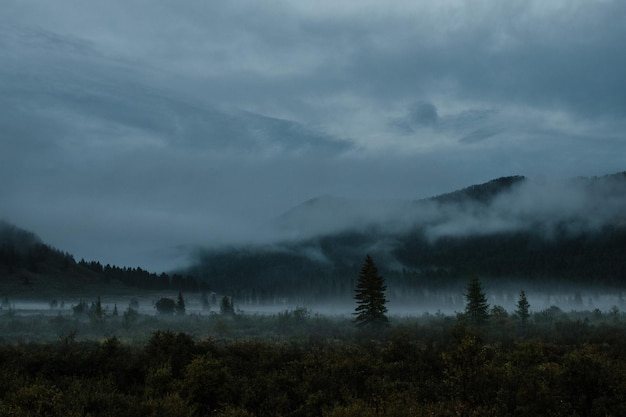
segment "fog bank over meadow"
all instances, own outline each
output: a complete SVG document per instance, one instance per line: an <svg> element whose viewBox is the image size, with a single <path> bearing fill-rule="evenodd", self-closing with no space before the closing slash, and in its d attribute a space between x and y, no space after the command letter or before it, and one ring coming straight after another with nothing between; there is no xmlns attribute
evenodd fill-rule
<svg viewBox="0 0 626 417"><path fill-rule="evenodd" d="M606 315L616 308L620 311L626 311L626 291L609 291L590 288L563 287L549 291L534 290L527 282L518 285L508 285L506 289L496 289L486 286L485 290L490 307L501 306L511 315L516 311L520 291L512 288L517 287L524 289L530 304L531 314L557 307L564 312L596 311ZM416 317L439 314L453 316L464 311L466 301L463 288L460 292L432 291L422 291L418 289L410 294L396 294L391 287L387 293L388 300L388 314L392 317ZM349 298L327 300L315 302L278 297L273 300L258 302L233 299L234 305L237 312L248 315L272 315L302 309L313 315L350 318L355 311L356 303ZM97 300L92 296L79 297L73 296L68 298L61 297L48 300L24 298L5 298L0 309L0 316L8 314L23 316L37 315L56 316L74 316L72 307L84 301L89 305ZM133 308L141 314L152 316L158 314L154 303L161 297L177 298L175 293L154 293L138 291L136 296L102 296L101 300L104 314L111 317L116 307L120 317L126 312L131 304L136 302ZM201 293L184 293L187 315L193 315L209 317L220 313L219 303L203 306Z"/></svg>

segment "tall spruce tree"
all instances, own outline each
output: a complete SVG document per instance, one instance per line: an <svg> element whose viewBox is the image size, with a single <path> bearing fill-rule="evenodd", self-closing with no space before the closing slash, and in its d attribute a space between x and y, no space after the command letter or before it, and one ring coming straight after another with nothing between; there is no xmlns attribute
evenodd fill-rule
<svg viewBox="0 0 626 417"><path fill-rule="evenodd" d="M388 324L387 309L385 305L388 301L385 297L386 286L383 277L379 276L377 268L371 256L367 255L359 275L354 298L357 302L357 306L353 314L356 315L355 321L358 327L384 326Z"/></svg>
<svg viewBox="0 0 626 417"><path fill-rule="evenodd" d="M179 292L175 310L177 315L184 315L186 310L185 303L185 301L181 292Z"/></svg>
<svg viewBox="0 0 626 417"><path fill-rule="evenodd" d="M477 275L473 275L468 284L467 291L465 295L467 302L465 309L465 313L471 324L478 325L483 324L488 319L489 315L488 311L489 307L485 293L483 291L481 283Z"/></svg>
<svg viewBox="0 0 626 417"><path fill-rule="evenodd" d="M232 300L233 299L227 296L224 296L221 301L220 308L220 312L221 314L226 316L230 316L234 315L234 305Z"/></svg>
<svg viewBox="0 0 626 417"><path fill-rule="evenodd" d="M519 318L524 325L530 316L529 309L530 305L527 299L525 292L522 290L520 293L517 305L516 313Z"/></svg>

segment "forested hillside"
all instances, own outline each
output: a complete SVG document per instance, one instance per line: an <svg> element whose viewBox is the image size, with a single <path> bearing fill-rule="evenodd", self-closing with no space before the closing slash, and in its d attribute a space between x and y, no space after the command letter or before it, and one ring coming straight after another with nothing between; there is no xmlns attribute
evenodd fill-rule
<svg viewBox="0 0 626 417"><path fill-rule="evenodd" d="M73 255L45 244L33 233L19 228L4 221L0 221L0 280L3 292L20 293L28 293L32 296L39 297L51 291L79 292L91 286L113 289L117 287L129 287L149 290L172 289L176 290L197 291L207 287L191 277L178 274L157 274L138 267L133 268L103 265L98 261L75 261Z"/></svg>
<svg viewBox="0 0 626 417"><path fill-rule="evenodd" d="M36 235L4 222L0 222L0 276L5 288L71 290L86 285L122 285L151 290L169 289L189 291L206 290L232 295L244 302L259 302L285 297L295 301L315 301L351 298L358 269L364 256L368 253L375 259L393 294L410 294L416 290L445 288L463 283L469 275L478 274L487 282L523 281L539 285L560 283L623 289L626 285L626 179L626 172L597 178L578 178L556 182L532 181L523 177L505 177L432 198L407 202L353 201L325 198L308 202L291 210L276 220L277 228L286 232L283 237L264 244L221 247L199 251L195 264L171 274L150 272L138 267L133 268L104 265L97 261L75 261L72 255L46 245Z"/></svg>
<svg viewBox="0 0 626 417"><path fill-rule="evenodd" d="M286 223L292 232L300 222L307 231L316 223L328 225L330 212L342 218L364 219L360 224L355 221L333 233L326 233L282 240L271 244L212 249L200 253L197 264L188 271L219 291L236 292L245 298L272 295L292 296L298 294L317 299L329 296L350 296L359 264L366 253L372 255L385 274L390 288L424 287L435 288L466 280L469 275L477 274L491 281L524 280L537 283L564 283L626 287L626 183L626 173L595 178L576 178L559 182L532 181L522 177L506 177L429 199L403 203L389 202L391 209L385 212L383 202L347 202L327 198L307 203L286 213Z"/></svg>

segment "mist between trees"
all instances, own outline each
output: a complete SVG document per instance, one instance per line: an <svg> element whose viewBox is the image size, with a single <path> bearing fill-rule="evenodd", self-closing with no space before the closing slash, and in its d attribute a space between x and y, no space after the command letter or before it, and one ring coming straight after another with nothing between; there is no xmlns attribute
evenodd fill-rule
<svg viewBox="0 0 626 417"><path fill-rule="evenodd" d="M213 293L155 292L138 297L81 299L78 303L53 299L47 305L33 304L30 311L19 309L19 301L3 300L0 312L0 415L183 416L357 416L472 415L524 416L623 415L626 411L621 395L626 388L626 316L615 305L607 311L585 308L583 295L575 292L571 302L582 307L568 312L554 305L541 310L525 292L500 291L498 296L475 275L467 280L454 297L460 297L457 311L446 315L442 312L401 314L391 309L395 301L369 255L364 262L351 302L342 304L349 311L339 314L323 314L303 306L291 308L278 299L265 313L254 312L255 303ZM516 308L509 311L493 301L512 296Z"/></svg>
<svg viewBox="0 0 626 417"><path fill-rule="evenodd" d="M500 306L511 314L515 311L520 291L524 290L530 305L530 311L536 313L554 306L565 312L579 312L599 310L606 313L614 308L626 311L626 292L618 290L556 287L550 291L533 289L520 283L503 286L494 286L482 280L488 304L492 306ZM186 315L203 317L220 314L222 298L226 296L232 301L234 310L250 315L274 315L286 310L304 308L314 314L324 315L332 317L349 317L356 306L353 298L354 292L341 297L314 298L306 296L282 297L273 297L268 299L254 298L238 294L234 295L218 294L211 292L183 292ZM386 292L388 313L389 317L420 317L424 315L444 314L453 316L464 311L466 302L465 296L466 284L459 284L453 289L398 290L389 284ZM53 298L41 299L5 296L0 299L0 316L9 314L20 316L74 316L73 308L82 302L89 306L97 300L98 296L88 295L81 297L75 295L67 296L58 295ZM126 291L127 295L105 295L104 290L101 299L102 307L106 315L111 315L116 308L120 316L131 304L140 315L153 316L157 315L156 302L161 298L169 298L176 304L178 292Z"/></svg>
<svg viewBox="0 0 626 417"><path fill-rule="evenodd" d="M556 307L531 314L527 323L512 315L490 311L485 322L474 323L466 317L438 314L412 318L390 317L390 326L358 328L351 318L320 316L303 308L267 315L234 314L230 315L137 315L132 322L105 313L100 320L3 314L0 320L0 415L183 416L358 416L473 415L523 416L623 415L626 411L621 395L626 388L626 318L619 312L564 312Z"/></svg>
<svg viewBox="0 0 626 417"><path fill-rule="evenodd" d="M146 340L152 332L164 328L186 332L198 337L238 338L289 338L293 332L300 337L325 334L327 326L330 334L334 334L333 326L349 335L354 333L357 304L353 298L314 304L293 304L282 298L270 303L257 303L215 293L147 292L139 296L108 296L77 299L27 300L4 298L0 304L0 341L7 343L43 342L56 340L64 335L73 333L81 339L101 338L115 335L129 342L141 342ZM528 319L523 321L519 314L520 290L495 290L481 282L486 314L482 326L517 326L523 323L552 327L559 322L581 322L590 324L621 323L624 319L624 301L619 294L577 291L566 294L542 294L523 291L528 304ZM430 323L434 321L460 322L468 325L477 324L468 319L468 282L456 292L428 292L412 298L412 303L394 296L387 288L385 294L388 320L391 327L402 326L408 323ZM160 312L156 305L162 300L169 300L173 307Z"/></svg>

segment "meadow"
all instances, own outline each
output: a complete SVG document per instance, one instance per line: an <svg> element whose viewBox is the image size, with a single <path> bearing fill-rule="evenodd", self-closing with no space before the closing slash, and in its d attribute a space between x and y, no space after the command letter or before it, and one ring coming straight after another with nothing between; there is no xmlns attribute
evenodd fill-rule
<svg viewBox="0 0 626 417"><path fill-rule="evenodd" d="M129 308L116 314L40 314L20 315L5 309L0 316L0 415L13 416L392 416L626 416L626 318L617 308L608 311L592 310L566 312L555 306L533 313L525 323L503 310L492 310L487 323L473 327L463 315L425 314L418 317L390 316L390 326L358 329L350 317L326 316L301 308L289 309L273 314L249 314L189 313L178 315L142 314Z"/></svg>

